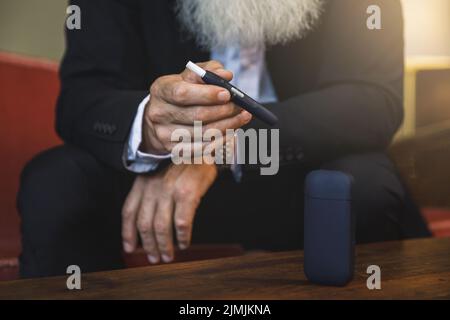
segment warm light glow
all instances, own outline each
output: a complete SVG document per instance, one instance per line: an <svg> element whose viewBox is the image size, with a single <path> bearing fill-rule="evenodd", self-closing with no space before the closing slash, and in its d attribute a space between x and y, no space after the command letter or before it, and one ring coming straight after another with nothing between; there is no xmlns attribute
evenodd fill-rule
<svg viewBox="0 0 450 320"><path fill-rule="evenodd" d="M450 57L450 0L402 0L405 19L406 53L407 57L428 56L445 56Z"/></svg>

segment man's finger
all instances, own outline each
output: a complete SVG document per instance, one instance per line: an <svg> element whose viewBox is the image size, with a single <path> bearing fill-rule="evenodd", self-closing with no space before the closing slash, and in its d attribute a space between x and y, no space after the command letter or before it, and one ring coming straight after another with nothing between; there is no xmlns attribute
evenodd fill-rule
<svg viewBox="0 0 450 320"><path fill-rule="evenodd" d="M142 195L143 191L143 187L144 181L138 178L133 185L132 189L128 195L126 200L122 209L122 228L123 250L128 253L135 251L137 240L136 219Z"/></svg>
<svg viewBox="0 0 450 320"><path fill-rule="evenodd" d="M171 141L173 145L178 144L182 138L184 143L189 140L194 141L195 136L194 131L194 126L182 125L176 125L170 124L168 125L156 125L155 129L159 138L165 141ZM202 126L202 134L206 131L210 129L215 129L219 131L225 136L227 129L236 129L240 128L252 120L252 115L246 111L242 111L237 115L233 117L228 118L213 122L209 124ZM181 139L177 141L172 141L172 138L176 138ZM175 131L175 135L173 134Z"/></svg>
<svg viewBox="0 0 450 320"><path fill-rule="evenodd" d="M182 177L177 180L175 187L174 197L176 204L174 219L177 238L180 250L186 249L191 243L193 223L197 209L200 203L202 196L207 192L215 177L211 175L204 170L198 170L195 165L190 165L183 173ZM195 181L195 188L186 188L186 178L190 181ZM211 164L210 168L215 170L215 166ZM203 168L207 168L205 165Z"/></svg>
<svg viewBox="0 0 450 320"><path fill-rule="evenodd" d="M205 141L195 142L181 142L172 147L173 159L175 163L192 164L200 163L211 164L229 164L234 158L234 137L217 137L217 139L206 139Z"/></svg>
<svg viewBox="0 0 450 320"><path fill-rule="evenodd" d="M189 201L183 200L181 201L177 201L175 205L175 213L174 217L175 221L176 237L177 237L178 245L181 250L185 250L190 246L192 235L192 229L195 213L197 209L198 204L194 201Z"/></svg>
<svg viewBox="0 0 450 320"><path fill-rule="evenodd" d="M223 69L223 66L217 67L219 68L203 67L200 63L199 66L205 69L214 73L228 81L231 81L233 78L233 74L231 71ZM204 84L204 81L196 74L190 70L189 69L185 69L181 74L181 76L184 81L196 84Z"/></svg>
<svg viewBox="0 0 450 320"><path fill-rule="evenodd" d="M174 258L173 235L172 229L174 204L172 199L169 195L165 195L158 198L157 209L155 217L153 226L158 248L163 262L168 263L172 262Z"/></svg>
<svg viewBox="0 0 450 320"><path fill-rule="evenodd" d="M153 226L154 217L155 215L156 203L154 195L152 195L152 198L144 198L141 204L137 224L142 242L143 247L147 254L148 261L153 264L159 263L160 259L160 255L158 249L154 233Z"/></svg>
<svg viewBox="0 0 450 320"><path fill-rule="evenodd" d="M242 110L239 114L233 117L228 118L217 121L203 126L203 130L204 132L210 129L216 129L223 133L225 135L227 130L230 129L237 129L242 127L251 121L252 117L252 115L248 112L244 110Z"/></svg>
<svg viewBox="0 0 450 320"><path fill-rule="evenodd" d="M179 124L188 125L192 125L196 121L202 121L203 124L207 124L218 121L222 119L229 118L237 115L243 110L232 102L226 104L211 106L201 106L181 107L177 107L172 105L168 105L167 108L173 118L172 123Z"/></svg>
<svg viewBox="0 0 450 320"><path fill-rule="evenodd" d="M223 88L217 86L198 84L191 83L181 80L179 81L168 81L162 84L160 88L160 98L169 103L180 106L196 106L203 105L201 106L219 105L224 104L229 102L231 98L230 92Z"/></svg>

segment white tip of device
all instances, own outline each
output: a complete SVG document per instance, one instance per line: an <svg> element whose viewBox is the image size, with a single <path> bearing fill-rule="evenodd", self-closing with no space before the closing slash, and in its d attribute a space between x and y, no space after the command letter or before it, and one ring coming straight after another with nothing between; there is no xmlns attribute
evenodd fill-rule
<svg viewBox="0 0 450 320"><path fill-rule="evenodd" d="M191 61L189 61L186 66L186 68L187 68L202 78L205 76L206 72L206 71Z"/></svg>

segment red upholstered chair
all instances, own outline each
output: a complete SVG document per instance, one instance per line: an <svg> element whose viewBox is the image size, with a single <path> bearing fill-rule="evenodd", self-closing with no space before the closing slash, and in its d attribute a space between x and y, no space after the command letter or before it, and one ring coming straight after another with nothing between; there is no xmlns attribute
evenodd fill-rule
<svg viewBox="0 0 450 320"><path fill-rule="evenodd" d="M54 62L4 53L0 53L0 280L14 279L18 278L18 263L17 258L20 252L20 241L19 218L16 209L16 194L18 190L20 173L25 164L35 155L44 150L61 143L54 130L55 105L59 89L59 81L57 73L58 65ZM182 261L231 256L242 254L243 250L240 246L233 245L231 246L198 246L178 255L178 261ZM129 267L141 266L147 264L145 256L141 250L137 254L124 256Z"/></svg>
<svg viewBox="0 0 450 320"><path fill-rule="evenodd" d="M16 210L16 195L18 188L20 172L27 161L40 151L61 143L55 133L54 126L54 108L59 86L57 74L57 64L48 61L26 58L10 54L0 53L0 206L0 277L16 277L18 268L11 268L17 265L16 259L20 251L20 242L19 219Z"/></svg>
<svg viewBox="0 0 450 320"><path fill-rule="evenodd" d="M436 208L423 208L422 211L424 216L428 223L430 229L434 237L439 237L437 238L446 237L450 237L450 209Z"/></svg>

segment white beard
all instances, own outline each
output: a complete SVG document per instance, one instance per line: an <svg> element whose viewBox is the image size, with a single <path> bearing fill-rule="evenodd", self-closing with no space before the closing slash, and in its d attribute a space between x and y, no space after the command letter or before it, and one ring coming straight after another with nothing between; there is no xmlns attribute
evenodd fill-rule
<svg viewBox="0 0 450 320"><path fill-rule="evenodd" d="M283 44L292 40L302 38L311 30L319 19L321 14L324 0L177 0L177 15L182 24L193 36L199 45L207 49L218 49L238 44L248 47L258 45L268 46L278 44Z"/></svg>

